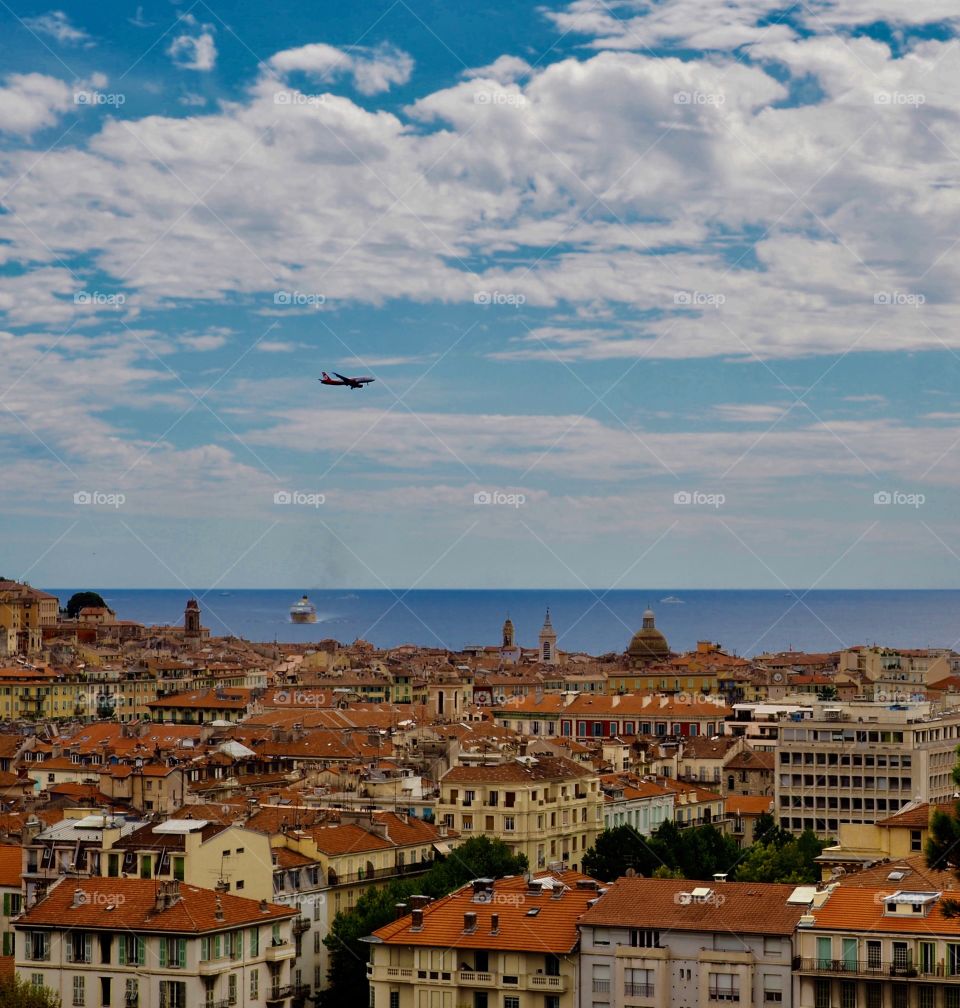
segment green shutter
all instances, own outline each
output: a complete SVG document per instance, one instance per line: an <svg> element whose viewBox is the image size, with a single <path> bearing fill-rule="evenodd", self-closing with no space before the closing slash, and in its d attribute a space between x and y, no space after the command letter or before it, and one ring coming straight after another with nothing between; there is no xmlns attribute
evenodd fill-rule
<svg viewBox="0 0 960 1008"><path fill-rule="evenodd" d="M200 955L201 961L205 961L209 960L209 939L206 935L201 938L201 950Z"/></svg>
<svg viewBox="0 0 960 1008"><path fill-rule="evenodd" d="M138 936L136 939L136 965L144 965L145 961L145 939Z"/></svg>
<svg viewBox="0 0 960 1008"><path fill-rule="evenodd" d="M177 940L178 955L179 961L178 965L182 968L186 968L186 954L187 942L186 938L181 938Z"/></svg>
<svg viewBox="0 0 960 1008"><path fill-rule="evenodd" d="M160 938L160 954L159 959L161 968L167 967L167 940L164 938Z"/></svg>
<svg viewBox="0 0 960 1008"><path fill-rule="evenodd" d="M126 935L120 935L119 938L118 958L118 962L121 966L126 964L127 940Z"/></svg>
<svg viewBox="0 0 960 1008"><path fill-rule="evenodd" d="M3 893L3 914L6 918L10 916L10 893Z"/></svg>

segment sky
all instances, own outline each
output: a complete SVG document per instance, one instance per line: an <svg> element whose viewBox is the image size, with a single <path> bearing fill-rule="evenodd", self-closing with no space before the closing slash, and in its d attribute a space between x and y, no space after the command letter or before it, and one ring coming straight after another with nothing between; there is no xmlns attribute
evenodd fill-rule
<svg viewBox="0 0 960 1008"><path fill-rule="evenodd" d="M207 587L956 587L960 581L960 411L956 399L960 367L959 8L947 0L728 0L585 0L458 5L412 0L335 3L14 3L0 2L0 521L0 574L42 586ZM319 384L322 371L375 377L362 391Z"/></svg>

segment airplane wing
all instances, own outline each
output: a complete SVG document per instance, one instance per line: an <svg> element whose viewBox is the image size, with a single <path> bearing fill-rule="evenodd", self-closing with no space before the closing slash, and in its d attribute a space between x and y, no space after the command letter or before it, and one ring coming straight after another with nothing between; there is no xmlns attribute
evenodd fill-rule
<svg viewBox="0 0 960 1008"><path fill-rule="evenodd" d="M350 384L353 380L338 373L334 372L334 375L345 383Z"/></svg>

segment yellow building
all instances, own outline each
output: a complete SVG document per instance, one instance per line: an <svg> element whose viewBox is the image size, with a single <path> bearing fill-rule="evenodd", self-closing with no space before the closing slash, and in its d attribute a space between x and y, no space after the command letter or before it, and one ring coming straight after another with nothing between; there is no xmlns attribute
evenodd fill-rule
<svg viewBox="0 0 960 1008"><path fill-rule="evenodd" d="M578 918L598 896L598 883L573 871L538 874L529 881L520 876L496 880L477 880L454 893L432 902L425 897L412 896L410 913L366 938L371 947L368 968L371 1008L576 1008L578 991Z"/></svg>
<svg viewBox="0 0 960 1008"><path fill-rule="evenodd" d="M438 821L460 832L464 838L479 834L496 837L507 843L514 854L525 854L530 869L541 869L556 863L575 870L603 827L604 799L597 776L591 769L563 757L522 757L497 765L455 766L443 776L437 810Z"/></svg>
<svg viewBox="0 0 960 1008"><path fill-rule="evenodd" d="M56 626L59 609L59 601L57 597L14 581L0 580L0 655L36 654L43 650L43 628Z"/></svg>

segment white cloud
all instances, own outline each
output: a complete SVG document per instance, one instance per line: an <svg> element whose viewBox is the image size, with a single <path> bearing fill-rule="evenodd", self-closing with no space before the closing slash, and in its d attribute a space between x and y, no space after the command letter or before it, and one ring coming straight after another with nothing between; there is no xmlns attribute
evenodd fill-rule
<svg viewBox="0 0 960 1008"><path fill-rule="evenodd" d="M410 78L414 65L413 57L394 46L385 43L372 48L358 46L341 49L322 43L314 43L276 53L269 61L269 65L280 74L301 72L318 81L331 82L343 76L351 76L355 87L361 94L370 95L389 90L392 86L405 84Z"/></svg>
<svg viewBox="0 0 960 1008"><path fill-rule="evenodd" d="M64 82L56 78L38 73L8 75L0 89L0 131L29 136L36 131L53 125L72 105L72 92Z"/></svg>
<svg viewBox="0 0 960 1008"><path fill-rule="evenodd" d="M194 16L188 14L181 18L181 22L193 29L193 33L185 32L174 37L167 49L167 53L178 68L200 71L211 71L216 63L217 54L212 25L199 24Z"/></svg>
<svg viewBox="0 0 960 1008"><path fill-rule="evenodd" d="M32 31L47 35L53 38L61 44L70 45L90 42L90 37L87 32L74 26L63 11L51 11L41 15L23 19L23 24Z"/></svg>
<svg viewBox="0 0 960 1008"><path fill-rule="evenodd" d="M502 55L490 64L477 68L472 68L464 72L463 76L467 78L478 78L491 79L503 84L509 84L529 75L532 71L531 65L521 58L509 55Z"/></svg>

